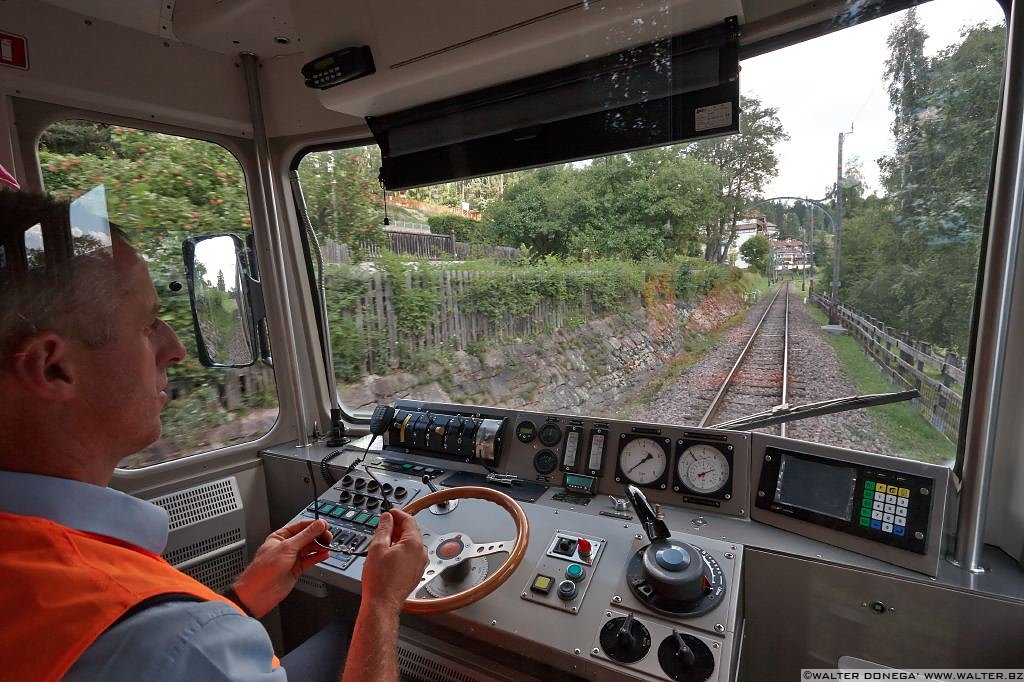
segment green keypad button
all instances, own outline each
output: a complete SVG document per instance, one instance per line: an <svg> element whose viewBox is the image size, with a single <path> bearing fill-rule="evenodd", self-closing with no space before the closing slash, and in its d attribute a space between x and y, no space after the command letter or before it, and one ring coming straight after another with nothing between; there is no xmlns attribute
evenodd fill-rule
<svg viewBox="0 0 1024 682"><path fill-rule="evenodd" d="M373 527L377 527L380 519L379 515L373 515L367 522L366 520L366 525Z"/></svg>
<svg viewBox="0 0 1024 682"><path fill-rule="evenodd" d="M357 523L365 523L369 519L371 515L365 512L361 512L358 516L355 517L354 521Z"/></svg>
<svg viewBox="0 0 1024 682"><path fill-rule="evenodd" d="M868 516L861 516L859 521L861 526L865 526L866 527L870 525L870 517Z"/></svg>
<svg viewBox="0 0 1024 682"><path fill-rule="evenodd" d="M875 487L875 482L873 481L865 481L865 490L873 490Z"/></svg>
<svg viewBox="0 0 1024 682"><path fill-rule="evenodd" d="M330 512L330 515L335 518L341 518L346 512L346 508L343 506L338 506Z"/></svg>
<svg viewBox="0 0 1024 682"><path fill-rule="evenodd" d="M319 507L319 511L324 514L329 514L336 506L332 503L324 503Z"/></svg>

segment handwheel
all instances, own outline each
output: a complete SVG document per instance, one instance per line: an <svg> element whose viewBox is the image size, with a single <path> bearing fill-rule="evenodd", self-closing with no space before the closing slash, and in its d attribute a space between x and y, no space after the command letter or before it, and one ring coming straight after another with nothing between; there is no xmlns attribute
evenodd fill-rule
<svg viewBox="0 0 1024 682"><path fill-rule="evenodd" d="M512 517L516 527L516 536L512 539L481 543L465 542L461 533L444 533L428 546L429 559L421 579L404 605L404 612L416 614L439 613L450 611L478 601L498 588L519 566L525 554L529 539L529 523L526 514L517 502L504 493L484 487L465 486L451 488L430 493L404 506L402 510L412 515L433 505L460 499L479 499L489 501L503 508ZM481 557L503 552L509 553L508 559L495 571L478 584L458 593L438 598L415 598L415 593L444 570L472 557Z"/></svg>

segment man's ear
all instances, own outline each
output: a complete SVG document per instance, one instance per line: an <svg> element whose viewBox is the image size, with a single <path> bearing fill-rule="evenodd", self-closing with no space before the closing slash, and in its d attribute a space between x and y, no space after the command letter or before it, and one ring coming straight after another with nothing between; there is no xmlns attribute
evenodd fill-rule
<svg viewBox="0 0 1024 682"><path fill-rule="evenodd" d="M10 362L11 374L28 390L40 398L60 402L72 398L75 389L74 374L69 355L70 348L66 339L54 332L43 332L28 337L15 346L13 355Z"/></svg>

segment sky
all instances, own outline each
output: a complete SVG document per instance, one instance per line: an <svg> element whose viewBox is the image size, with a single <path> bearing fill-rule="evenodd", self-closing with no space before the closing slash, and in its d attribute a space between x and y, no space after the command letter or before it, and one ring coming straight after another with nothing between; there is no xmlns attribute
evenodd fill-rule
<svg viewBox="0 0 1024 682"><path fill-rule="evenodd" d="M880 191L879 172L876 160L892 148L891 119L884 77L884 63L888 55L886 40L891 29L905 14L901 12L791 47L744 61L741 65L740 83L742 94L755 96L768 106L777 107L779 117L792 139L776 146L780 159L778 176L766 187L765 196L804 196L821 199L836 181L838 133L854 129L844 142L844 162L858 159L869 190ZM936 0L918 7L918 16L928 36L925 46L926 55L931 56L958 40L961 27L982 22L992 24L1004 22L1002 10L994 0Z"/></svg>

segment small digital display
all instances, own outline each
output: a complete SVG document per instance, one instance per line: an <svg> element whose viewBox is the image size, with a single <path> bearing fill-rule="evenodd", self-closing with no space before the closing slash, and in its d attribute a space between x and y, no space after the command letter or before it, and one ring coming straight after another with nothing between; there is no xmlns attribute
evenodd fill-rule
<svg viewBox="0 0 1024 682"><path fill-rule="evenodd" d="M334 64L334 60L333 56L329 56L316 60L313 65L315 70L322 70L332 66Z"/></svg>
<svg viewBox="0 0 1024 682"><path fill-rule="evenodd" d="M596 481L595 477L573 474L566 474L564 478L564 485L566 489L585 492L593 494Z"/></svg>
<svg viewBox="0 0 1024 682"><path fill-rule="evenodd" d="M852 467L833 465L810 461L790 454L783 454L778 477L774 500L778 503L851 522L855 489L857 478L857 470Z"/></svg>

